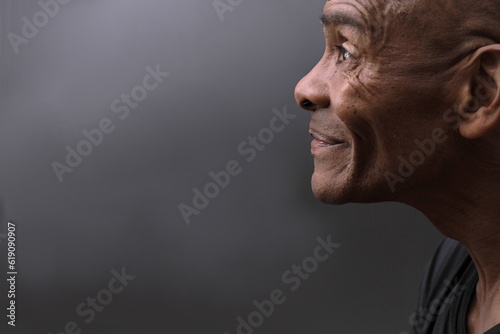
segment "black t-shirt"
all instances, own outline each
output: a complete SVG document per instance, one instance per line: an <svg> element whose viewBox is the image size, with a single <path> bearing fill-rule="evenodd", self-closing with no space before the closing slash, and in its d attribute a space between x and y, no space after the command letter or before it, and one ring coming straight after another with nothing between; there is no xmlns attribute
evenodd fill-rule
<svg viewBox="0 0 500 334"><path fill-rule="evenodd" d="M455 240L446 237L439 245L435 253L425 269L424 276L421 283L417 310L411 320L414 334L467 334L467 315L469 306L475 291L478 280L477 271L467 250L462 244ZM484 334L500 334L500 323L488 331Z"/></svg>

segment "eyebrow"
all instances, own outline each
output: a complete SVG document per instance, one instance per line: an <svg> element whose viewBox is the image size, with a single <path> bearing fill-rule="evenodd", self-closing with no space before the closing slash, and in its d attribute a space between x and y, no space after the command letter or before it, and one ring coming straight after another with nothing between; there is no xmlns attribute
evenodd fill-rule
<svg viewBox="0 0 500 334"><path fill-rule="evenodd" d="M327 14L323 13L320 17L320 21L325 27L339 25L347 25L352 27L362 32L365 31L365 27L359 22L350 16L344 13L340 12L335 12Z"/></svg>

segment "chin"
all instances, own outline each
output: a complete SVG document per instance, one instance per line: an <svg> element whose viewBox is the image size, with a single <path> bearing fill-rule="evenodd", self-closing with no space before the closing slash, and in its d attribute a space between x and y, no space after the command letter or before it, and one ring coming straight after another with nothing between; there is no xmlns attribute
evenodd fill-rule
<svg viewBox="0 0 500 334"><path fill-rule="evenodd" d="M355 200L353 196L353 191L349 190L348 182L338 182L340 181L335 179L322 177L322 176L315 172L312 177L311 182L311 186L314 196L319 200L327 204L339 205L349 203Z"/></svg>
<svg viewBox="0 0 500 334"><path fill-rule="evenodd" d="M311 183L313 193L316 198L322 202L328 204L339 205L350 203L353 199L338 191L334 191L331 189L325 189L325 186L317 186L313 180Z"/></svg>
<svg viewBox="0 0 500 334"><path fill-rule="evenodd" d="M373 203L391 201L395 200L394 196L385 182L371 182L351 179L340 179L336 177L325 177L314 173L311 181L311 185L314 196L323 203L335 205L340 205L350 203Z"/></svg>

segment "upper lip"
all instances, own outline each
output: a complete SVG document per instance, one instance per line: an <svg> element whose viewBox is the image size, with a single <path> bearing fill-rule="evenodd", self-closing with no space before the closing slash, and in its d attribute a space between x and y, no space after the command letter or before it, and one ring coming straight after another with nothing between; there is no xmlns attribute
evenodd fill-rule
<svg viewBox="0 0 500 334"><path fill-rule="evenodd" d="M309 132L311 136L315 139L319 140L332 145L335 144L343 143L343 141L336 138L328 135L328 136L314 129L310 128Z"/></svg>

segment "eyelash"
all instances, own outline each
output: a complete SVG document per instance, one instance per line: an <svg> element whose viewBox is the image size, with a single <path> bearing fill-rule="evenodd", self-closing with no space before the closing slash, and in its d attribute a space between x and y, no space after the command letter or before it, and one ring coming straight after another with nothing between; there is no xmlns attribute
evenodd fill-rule
<svg viewBox="0 0 500 334"><path fill-rule="evenodd" d="M337 45L335 46L339 51L340 53L342 58L340 62L346 61L348 59L352 57L352 56L348 50L341 45Z"/></svg>

